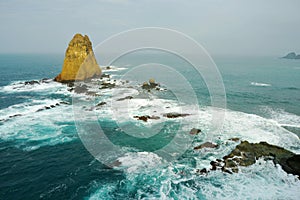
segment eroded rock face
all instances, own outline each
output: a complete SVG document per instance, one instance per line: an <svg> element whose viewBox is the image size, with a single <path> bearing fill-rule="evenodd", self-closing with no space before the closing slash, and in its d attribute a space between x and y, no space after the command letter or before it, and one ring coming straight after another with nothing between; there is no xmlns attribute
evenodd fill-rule
<svg viewBox="0 0 300 200"><path fill-rule="evenodd" d="M84 80L101 75L101 70L95 58L94 53L92 48L92 44L87 35L84 36L80 34L76 34L70 42L65 54L64 64L63 65L62 72L53 80L60 82L69 82L79 80Z"/></svg>

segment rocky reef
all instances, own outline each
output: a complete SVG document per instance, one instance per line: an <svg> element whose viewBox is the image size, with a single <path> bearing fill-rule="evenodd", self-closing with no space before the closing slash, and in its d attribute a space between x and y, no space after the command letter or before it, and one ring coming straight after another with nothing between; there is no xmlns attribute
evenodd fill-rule
<svg viewBox="0 0 300 200"><path fill-rule="evenodd" d="M73 38L70 42L66 51L63 65L61 73L57 76L56 76L54 80L60 82L70 82L79 80L80 81L99 76L101 75L101 70L97 62L92 48L92 44L87 35L84 36L80 34L75 34Z"/></svg>
<svg viewBox="0 0 300 200"><path fill-rule="evenodd" d="M211 170L215 170L219 169L227 173L238 173L239 169L239 166L244 166L244 167L252 165L256 163L259 158L263 158L266 160L272 160L274 164L279 164L283 170L290 174L296 175L300 178L300 155L287 150L281 147L269 144L266 142L254 143L250 143L247 141L241 141L241 143L234 148L229 154L223 157L223 159L218 159L215 161L211 161L211 166L212 166ZM201 170L197 170L198 173L203 174L210 172L206 168ZM197 147L193 149L199 149Z"/></svg>
<svg viewBox="0 0 300 200"><path fill-rule="evenodd" d="M236 169L238 165L239 166L247 166L251 165L255 163L257 159L263 157L272 160L276 164L280 164L283 170L289 173L300 176L300 155L297 155L283 148L263 142L257 143L250 143L247 141L242 141L231 153L223 158L225 163L225 167Z"/></svg>

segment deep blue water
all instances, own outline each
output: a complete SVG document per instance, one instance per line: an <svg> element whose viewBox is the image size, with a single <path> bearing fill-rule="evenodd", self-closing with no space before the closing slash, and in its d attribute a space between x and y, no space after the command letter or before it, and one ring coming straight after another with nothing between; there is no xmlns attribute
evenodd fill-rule
<svg viewBox="0 0 300 200"><path fill-rule="evenodd" d="M180 199L184 197L192 199L230 198L231 194L239 198L246 197L268 199L279 193L278 198L297 199L299 195L299 182L288 176L284 172L269 168L245 169L244 173L230 177L216 174L206 177L194 177L191 169L204 165L215 154L210 152L198 161L194 152L189 152L176 162L169 165L172 169L165 167L155 167L145 170L138 168L135 173L110 168L95 160L79 140L73 118L71 105L62 105L46 111L35 112L38 108L51 105L62 101L72 103L72 97L65 87L55 82L23 89L21 81L34 80L40 80L44 78L53 78L60 72L63 59L62 55L0 55L0 110L0 119L7 119L0 122L0 199L136 199L167 198ZM223 78L226 91L228 115L230 123L226 127L224 133L231 132L247 139L256 141L265 138L277 144L299 153L300 149L299 142L292 137L294 133L299 134L300 122L300 62L296 60L286 60L273 57L220 57L214 58ZM130 57L113 63L118 67L130 68L140 63L155 62L171 66L179 70L191 83L199 99L200 106L206 107L210 105L210 98L204 82L199 76L194 76L193 68L183 67L186 63L167 56L153 56ZM119 139L119 146L123 143L130 143L130 137L120 137L116 124L107 119L102 119L107 132L111 134L111 138ZM140 140L132 141L140 151L152 151L160 146L153 146L168 137L163 134L148 143L144 143ZM175 174L182 169L186 171L186 177L179 177ZM258 135L251 135L245 130L254 130ZM251 189L239 188L240 184L244 184ZM263 186L268 193L264 193L258 189ZM8 117L19 113L21 117ZM287 135L290 135L293 141L288 140ZM133 163L139 158L132 157ZM111 74L119 75L122 71ZM175 134L173 129L169 135ZM239 133L242 129L246 133ZM288 132L285 128L295 133ZM215 141L221 142L222 138ZM21 89L13 89L20 86ZM257 191L255 195L251 191Z"/></svg>

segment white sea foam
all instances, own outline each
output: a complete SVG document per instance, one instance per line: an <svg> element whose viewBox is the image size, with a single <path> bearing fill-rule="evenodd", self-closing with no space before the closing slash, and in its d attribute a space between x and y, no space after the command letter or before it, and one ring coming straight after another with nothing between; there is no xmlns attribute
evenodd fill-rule
<svg viewBox="0 0 300 200"><path fill-rule="evenodd" d="M207 139L216 141L213 142L218 142L217 138L219 137L221 141L226 141L230 138L234 137L238 137L242 140L247 140L251 142L256 142L265 141L271 144L278 145L294 151L300 152L299 148L300 144L299 140L296 135L280 127L283 124L273 119L267 119L257 115L229 110L225 110L225 118L222 131L217 133L211 132L212 109L211 107L207 107L197 110L195 106L191 105L181 105L177 102L172 100L158 99L138 99L133 98L128 100L111 102L111 107L109 105L100 109L98 114L99 118L111 118L120 124L125 123L129 121L133 122L135 126L150 127L156 124L171 120L176 120L182 124L181 128L179 131L188 133L191 128L200 128L203 132L207 134ZM186 117L174 119L168 119L162 115L169 112L187 113L192 115ZM132 117L135 116L144 116L142 115L159 116L159 119L150 119L146 122L140 121ZM291 114L287 120L290 124L293 123L294 125L299 124L299 117ZM221 109L219 112L223 112Z"/></svg>
<svg viewBox="0 0 300 200"><path fill-rule="evenodd" d="M163 160L162 158L155 154L150 152L128 152L130 153L126 153L123 157L118 158L117 161L121 163L120 166L117 167L117 169L124 169L129 173L139 173L147 171L162 164Z"/></svg>
<svg viewBox="0 0 300 200"><path fill-rule="evenodd" d="M102 71L105 72L113 72L125 70L128 68L123 67L109 66L101 66Z"/></svg>
<svg viewBox="0 0 300 200"><path fill-rule="evenodd" d="M230 175L224 175L217 172L210 173L207 177L202 177L197 179L196 183L197 187L207 199L243 199L247 198L256 199L298 199L300 194L299 190L300 182L296 177L288 175L279 167L275 168L273 163L270 161L263 161L261 158L257 163L253 165L248 167L242 168L238 174Z"/></svg>
<svg viewBox="0 0 300 200"><path fill-rule="evenodd" d="M0 138L5 141L11 141L15 143L15 146L28 151L36 149L42 146L49 145L53 145L57 144L71 141L78 138L73 127L72 107L68 105L61 105L50 109L37 112L35 111L38 109L45 106L50 106L60 101L58 100L36 100L29 103L25 103L12 106L8 108L1 110L2 114L9 116L15 114L13 113L21 114L21 116L14 117L4 122L0 127Z"/></svg>
<svg viewBox="0 0 300 200"><path fill-rule="evenodd" d="M8 108L2 109L0 111L0 120L6 121L4 120L11 118L15 115L21 115L21 116L35 113L37 110L46 108L44 107L46 106L55 105L61 102L62 101L57 100L53 100L49 99L50 100L31 100L27 102L10 106Z"/></svg>
<svg viewBox="0 0 300 200"><path fill-rule="evenodd" d="M158 165L153 166L144 171L143 170L133 171L125 171L126 179L118 186L114 183L109 183L101 186L91 195L89 199L114 199L114 195L120 188L125 189L129 193L135 193L135 199L248 199L293 199L297 200L300 194L299 188L300 182L295 176L288 175L282 170L280 166L274 167L273 161L266 161L259 159L256 164L248 167L241 167L239 174L224 174L219 171L212 171L205 176L197 175L194 169L187 166L175 163L162 167ZM138 156L131 156L131 162L135 163Z"/></svg>
<svg viewBox="0 0 300 200"><path fill-rule="evenodd" d="M300 116L290 113L287 112L282 109L273 109L267 106L264 106L260 109L271 119L272 119L278 123L278 125L283 126L300 127Z"/></svg>
<svg viewBox="0 0 300 200"><path fill-rule="evenodd" d="M266 83L253 82L249 83L253 86L264 87L269 87L273 85Z"/></svg>
<svg viewBox="0 0 300 200"><path fill-rule="evenodd" d="M63 94L68 93L67 88L66 86L60 83L53 81L49 81L36 83L32 85L28 84L29 85L25 85L24 82L18 81L14 82L11 83L11 84L4 86L0 87L0 90L3 92L11 93L20 92L36 92L45 93L52 92L59 93Z"/></svg>

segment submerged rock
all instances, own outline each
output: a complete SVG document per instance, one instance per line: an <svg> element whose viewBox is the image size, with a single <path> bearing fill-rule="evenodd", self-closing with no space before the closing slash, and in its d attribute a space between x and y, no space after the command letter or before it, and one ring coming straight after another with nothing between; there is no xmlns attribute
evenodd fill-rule
<svg viewBox="0 0 300 200"><path fill-rule="evenodd" d="M96 107L98 107L108 104L105 102L101 102L97 104Z"/></svg>
<svg viewBox="0 0 300 200"><path fill-rule="evenodd" d="M65 56L64 62L61 73L53 80L60 82L69 82L79 80L84 80L95 77L101 75L101 70L95 58L91 43L87 35L84 36L80 34L76 34L70 42L66 51Z"/></svg>
<svg viewBox="0 0 300 200"><path fill-rule="evenodd" d="M210 142L206 142L198 146L194 147L194 150L196 150L204 148L214 148L218 147L218 145Z"/></svg>
<svg viewBox="0 0 300 200"><path fill-rule="evenodd" d="M164 117L171 118L185 117L191 115L189 114L184 113L182 114L183 113L172 112L171 113L167 113L163 114Z"/></svg>
<svg viewBox="0 0 300 200"><path fill-rule="evenodd" d="M24 84L27 85L28 85L41 84L37 81L33 80L31 81L25 81Z"/></svg>
<svg viewBox="0 0 300 200"><path fill-rule="evenodd" d="M101 85L101 88L99 89L111 89L115 87L117 85L115 83L105 82L104 81Z"/></svg>
<svg viewBox="0 0 300 200"><path fill-rule="evenodd" d="M235 137L237 138L231 138L228 140L232 141L237 142L241 139L239 138Z"/></svg>
<svg viewBox="0 0 300 200"><path fill-rule="evenodd" d="M152 116L146 115L144 116L135 116L133 117L138 119L139 120L143 120L141 121L147 122L149 118L150 119L152 119L156 120L161 118L158 116Z"/></svg>
<svg viewBox="0 0 300 200"><path fill-rule="evenodd" d="M191 129L190 133L191 135L195 135L201 132L201 130L199 129L198 129L195 128Z"/></svg>
<svg viewBox="0 0 300 200"><path fill-rule="evenodd" d="M122 98L117 99L117 101L120 101L133 99L133 97L131 96L127 96Z"/></svg>
<svg viewBox="0 0 300 200"><path fill-rule="evenodd" d="M208 173L208 170L205 168L201 169L202 170L198 169L197 168L196 173L197 173L201 175L204 175Z"/></svg>

